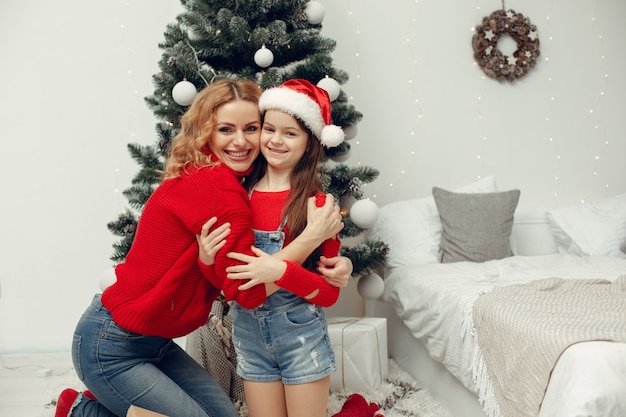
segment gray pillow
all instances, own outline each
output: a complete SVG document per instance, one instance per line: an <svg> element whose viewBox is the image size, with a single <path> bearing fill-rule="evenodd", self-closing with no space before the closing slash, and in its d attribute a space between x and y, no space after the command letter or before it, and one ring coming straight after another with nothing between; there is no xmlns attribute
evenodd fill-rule
<svg viewBox="0 0 626 417"><path fill-rule="evenodd" d="M478 193L455 193L433 186L433 196L438 209L442 226L442 235L440 244L441 258L441 263L448 263L461 261L484 262L489 260L505 258L512 255L510 242L514 213L518 203L520 195L520 190L513 190L502 192Z"/></svg>
<svg viewBox="0 0 626 417"><path fill-rule="evenodd" d="M620 249L625 255L626 253L626 242L625 242L621 245Z"/></svg>

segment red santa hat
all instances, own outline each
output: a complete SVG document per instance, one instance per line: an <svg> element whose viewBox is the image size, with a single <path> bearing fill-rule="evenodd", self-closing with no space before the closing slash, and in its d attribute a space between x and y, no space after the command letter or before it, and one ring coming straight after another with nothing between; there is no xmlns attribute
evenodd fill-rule
<svg viewBox="0 0 626 417"><path fill-rule="evenodd" d="M288 113L302 121L320 141L325 147L335 147L342 143L345 137L343 130L339 127L331 123L331 102L327 91L303 79L293 79L285 82L278 87L272 88L263 92L259 101L259 108L262 114L268 110L278 110Z"/></svg>

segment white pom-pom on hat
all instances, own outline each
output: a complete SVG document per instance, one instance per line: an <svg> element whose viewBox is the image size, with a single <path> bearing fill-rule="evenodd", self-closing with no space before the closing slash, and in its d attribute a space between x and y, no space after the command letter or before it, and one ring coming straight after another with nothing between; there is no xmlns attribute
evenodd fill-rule
<svg viewBox="0 0 626 417"><path fill-rule="evenodd" d="M259 101L259 108L262 113L268 110L278 110L288 113L302 121L320 141L325 147L335 147L342 143L345 138L345 134L341 128L331 123L331 102L327 91L303 79L293 79L285 82L281 86L269 89L263 92Z"/></svg>
<svg viewBox="0 0 626 417"><path fill-rule="evenodd" d="M343 131L339 126L333 125L325 125L322 129L320 136L320 140L322 144L328 147L335 147L339 145L344 141L345 135Z"/></svg>

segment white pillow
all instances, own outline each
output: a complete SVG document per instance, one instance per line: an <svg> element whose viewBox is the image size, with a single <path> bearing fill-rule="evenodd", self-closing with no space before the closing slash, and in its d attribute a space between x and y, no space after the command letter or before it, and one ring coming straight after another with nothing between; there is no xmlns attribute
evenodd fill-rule
<svg viewBox="0 0 626 417"><path fill-rule="evenodd" d="M379 209L379 214L376 224L368 231L368 240L381 240L389 245L389 252L387 262L388 267L399 267L405 265L425 263L439 263L439 248L442 230L439 213L432 195L424 198L398 201L385 205ZM495 177L491 175L455 190L455 192L474 193L498 192L496 184Z"/></svg>
<svg viewBox="0 0 626 417"><path fill-rule="evenodd" d="M622 194L593 203L548 210L547 216L554 235L559 253L570 254L581 256L585 255L608 256L626 258L625 254L619 248L626 240L626 194Z"/></svg>

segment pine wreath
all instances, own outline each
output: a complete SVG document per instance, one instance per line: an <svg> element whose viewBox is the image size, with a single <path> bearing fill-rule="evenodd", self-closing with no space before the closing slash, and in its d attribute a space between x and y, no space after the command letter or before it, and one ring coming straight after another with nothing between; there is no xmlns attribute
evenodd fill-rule
<svg viewBox="0 0 626 417"><path fill-rule="evenodd" d="M494 12L488 16L483 17L482 24L476 27L476 32L472 39L475 60L486 75L499 81L507 81L511 82L527 74L529 70L535 66L536 61L540 54L539 43L536 26L531 23L523 14L510 10L506 11L502 9ZM510 56L504 55L497 47L498 41L503 34L508 34L517 44L517 50Z"/></svg>

